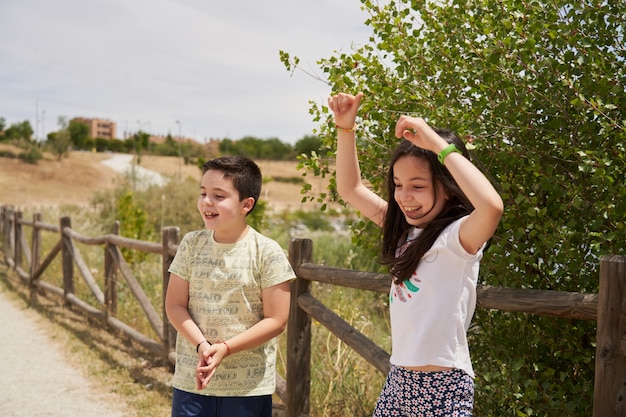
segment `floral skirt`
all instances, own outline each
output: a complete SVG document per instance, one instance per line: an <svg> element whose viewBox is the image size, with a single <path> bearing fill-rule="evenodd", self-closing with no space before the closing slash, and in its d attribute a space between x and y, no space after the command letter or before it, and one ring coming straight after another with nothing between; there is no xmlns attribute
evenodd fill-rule
<svg viewBox="0 0 626 417"><path fill-rule="evenodd" d="M424 372L408 370L402 367L392 365L386 381L375 408L373 417L394 416L417 416L421 417L442 416L468 417L472 415L474 391L474 381L468 374L459 369L437 372Z"/></svg>

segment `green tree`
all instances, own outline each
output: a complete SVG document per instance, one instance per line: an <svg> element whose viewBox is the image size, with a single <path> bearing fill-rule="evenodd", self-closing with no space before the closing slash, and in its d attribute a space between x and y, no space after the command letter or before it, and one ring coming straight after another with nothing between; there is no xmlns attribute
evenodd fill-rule
<svg viewBox="0 0 626 417"><path fill-rule="evenodd" d="M235 141L229 139L225 139L220 143L219 148L220 152L224 154L241 155L254 159L279 160L283 160L291 158L293 154L293 147L289 144L281 142L278 138L261 139L251 136L247 136L239 140Z"/></svg>
<svg viewBox="0 0 626 417"><path fill-rule="evenodd" d="M148 149L150 134L140 131L139 131L126 140L124 146L128 153L133 153L136 155L138 164L141 164L141 157L144 150Z"/></svg>
<svg viewBox="0 0 626 417"><path fill-rule="evenodd" d="M28 120L26 120L21 122L12 124L4 131L4 135L7 140L15 140L19 141L32 142L32 136L34 132Z"/></svg>
<svg viewBox="0 0 626 417"><path fill-rule="evenodd" d="M89 132L89 128L87 124L76 120L70 120L67 128L71 141L75 149L86 149L86 145Z"/></svg>
<svg viewBox="0 0 626 417"><path fill-rule="evenodd" d="M180 152L180 148L178 144L174 140L170 133L168 134L164 142L155 146L154 150L157 154L165 156L178 156Z"/></svg>
<svg viewBox="0 0 626 417"><path fill-rule="evenodd" d="M227 138L225 138L220 142L218 147L219 151L221 154L230 155L235 154L237 151L237 142L231 139Z"/></svg>
<svg viewBox="0 0 626 417"><path fill-rule="evenodd" d="M314 153L320 156L326 156L330 152L330 148L324 147L324 145L321 138L315 135L307 135L295 142L294 149L297 155L305 155L310 158Z"/></svg>
<svg viewBox="0 0 626 417"><path fill-rule="evenodd" d="M420 115L434 125L451 127L471 144L473 160L489 175L500 191L507 207L499 229L480 266L482 283L515 287L592 292L598 291L598 265L603 254L625 254L626 216L626 129L625 2L571 2L563 0L522 2L513 0L390 1L383 4L370 0L360 0L372 32L369 43L346 53L339 52L319 62L334 92L365 92L358 132L362 170L376 191L382 191L390 151L397 143L392 130L399 114ZM473 358L477 373L476 416L590 415L592 403L595 324L478 310L471 333ZM327 107L313 103L311 112L320 125L316 131L325 146L334 148L335 132ZM372 247L370 224L360 223L355 228L357 240ZM315 172L333 173L326 161L309 157L303 164ZM291 72L298 66L298 58L281 51L281 59Z"/></svg>
<svg viewBox="0 0 626 417"><path fill-rule="evenodd" d="M148 222L148 214L135 199L134 194L131 190L127 190L116 196L116 215L120 222L120 234L125 237L142 240L150 241L154 239L155 232L150 226ZM141 262L145 260L147 254L145 252L133 250L128 248L122 248L122 252L126 261L130 263Z"/></svg>
<svg viewBox="0 0 626 417"><path fill-rule="evenodd" d="M64 156L65 158L69 154L72 143L70 134L69 129L69 124L66 117L60 116L57 121L59 127L59 131L48 134L47 145L52 152L56 155L59 162Z"/></svg>

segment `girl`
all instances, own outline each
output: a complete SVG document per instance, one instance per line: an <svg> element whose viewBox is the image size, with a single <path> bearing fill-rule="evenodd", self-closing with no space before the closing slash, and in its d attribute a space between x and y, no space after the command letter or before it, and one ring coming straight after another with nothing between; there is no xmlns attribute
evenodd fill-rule
<svg viewBox="0 0 626 417"><path fill-rule="evenodd" d="M329 98L328 103L334 114L338 135L336 172L338 192L344 200L382 228L382 258L393 277L390 293L390 308L392 343L391 369L374 411L374 416L400 415L407 416L471 416L473 406L474 378L466 335L476 305L476 288L479 264L485 244L495 232L503 211L502 200L485 176L470 162L467 150L455 134L445 130L434 130L421 118L401 116L395 126L395 136L404 139L397 148L391 160L387 183L389 202L383 200L362 183L355 143L356 117L363 94L352 95L341 93Z"/></svg>

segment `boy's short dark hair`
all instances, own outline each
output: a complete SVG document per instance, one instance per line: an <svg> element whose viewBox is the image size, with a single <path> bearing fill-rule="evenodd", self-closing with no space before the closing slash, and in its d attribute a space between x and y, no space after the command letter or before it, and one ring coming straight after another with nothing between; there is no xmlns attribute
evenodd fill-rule
<svg viewBox="0 0 626 417"><path fill-rule="evenodd" d="M247 213L252 212L260 196L262 184L262 175L260 169L256 163L247 157L236 155L230 155L213 159L206 162L203 167L203 174L210 170L214 170L222 172L226 178L231 180L234 188L239 192L239 202L251 196L254 200L253 208Z"/></svg>

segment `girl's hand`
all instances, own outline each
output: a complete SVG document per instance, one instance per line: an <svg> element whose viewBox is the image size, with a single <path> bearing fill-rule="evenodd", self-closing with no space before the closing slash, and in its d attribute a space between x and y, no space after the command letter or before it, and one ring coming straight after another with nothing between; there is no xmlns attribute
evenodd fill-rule
<svg viewBox="0 0 626 417"><path fill-rule="evenodd" d="M418 147L432 151L436 153L440 152L448 143L436 133L422 118L417 117L413 117L402 115L396 123L395 132L396 138L403 138L411 142Z"/></svg>
<svg viewBox="0 0 626 417"><path fill-rule="evenodd" d="M363 93L359 93L355 96L344 93L339 93L339 94L329 97L328 102L329 107L334 114L336 125L346 129L351 129L354 125Z"/></svg>

